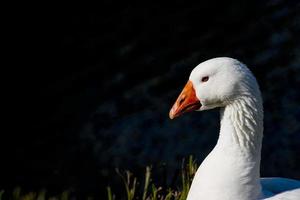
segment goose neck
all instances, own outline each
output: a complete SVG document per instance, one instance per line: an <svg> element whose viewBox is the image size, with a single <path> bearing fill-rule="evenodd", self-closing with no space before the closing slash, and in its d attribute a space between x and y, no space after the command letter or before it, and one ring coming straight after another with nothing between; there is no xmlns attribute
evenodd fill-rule
<svg viewBox="0 0 300 200"><path fill-rule="evenodd" d="M259 98L245 96L244 98L237 99L230 103L225 107L221 109L221 124L220 133L219 137L218 144L225 147L235 147L239 149L243 152L260 156L261 147L263 134L263 108L261 99Z"/></svg>

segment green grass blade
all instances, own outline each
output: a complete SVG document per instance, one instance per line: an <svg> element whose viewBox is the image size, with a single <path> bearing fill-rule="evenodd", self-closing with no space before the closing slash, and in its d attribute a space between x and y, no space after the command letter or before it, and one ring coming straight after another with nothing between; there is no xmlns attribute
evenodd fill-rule
<svg viewBox="0 0 300 200"><path fill-rule="evenodd" d="M110 187L108 185L107 190L108 200L113 200L113 197L112 192Z"/></svg>
<svg viewBox="0 0 300 200"><path fill-rule="evenodd" d="M68 191L64 191L61 195L61 198L59 199L64 200L68 200L69 198L69 192Z"/></svg>
<svg viewBox="0 0 300 200"><path fill-rule="evenodd" d="M148 165L146 168L145 179L145 181L143 193L142 200L146 200L148 189L150 181L151 171L151 169Z"/></svg>
<svg viewBox="0 0 300 200"><path fill-rule="evenodd" d="M2 197L4 193L4 190L1 190L0 193L0 200L2 200Z"/></svg>
<svg viewBox="0 0 300 200"><path fill-rule="evenodd" d="M42 190L38 193L37 200L46 200L46 190Z"/></svg>
<svg viewBox="0 0 300 200"><path fill-rule="evenodd" d="M16 187L13 191L13 200L19 200L21 197L21 188L20 187Z"/></svg>

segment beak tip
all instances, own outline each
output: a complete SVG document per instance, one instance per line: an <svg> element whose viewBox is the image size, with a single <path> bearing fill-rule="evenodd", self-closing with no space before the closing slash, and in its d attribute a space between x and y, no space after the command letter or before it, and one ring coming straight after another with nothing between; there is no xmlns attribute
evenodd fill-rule
<svg viewBox="0 0 300 200"><path fill-rule="evenodd" d="M171 120L175 118L173 112L171 110L169 113L169 117Z"/></svg>

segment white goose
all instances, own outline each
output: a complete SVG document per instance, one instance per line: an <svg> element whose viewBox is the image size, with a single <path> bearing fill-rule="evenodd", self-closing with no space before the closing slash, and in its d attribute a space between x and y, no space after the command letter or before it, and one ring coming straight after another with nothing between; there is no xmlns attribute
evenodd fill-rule
<svg viewBox="0 0 300 200"><path fill-rule="evenodd" d="M188 200L259 200L263 199L274 200L300 200L300 181L283 178L260 178L260 169L261 149L263 134L263 108L261 94L256 80L248 68L243 64L237 60L230 58L223 57L209 60L198 65L191 73L189 80L170 111L170 118L172 119L186 112L196 110L200 111L220 107L221 119L221 126L218 141L215 147L202 163L198 169L193 180L187 199Z"/></svg>

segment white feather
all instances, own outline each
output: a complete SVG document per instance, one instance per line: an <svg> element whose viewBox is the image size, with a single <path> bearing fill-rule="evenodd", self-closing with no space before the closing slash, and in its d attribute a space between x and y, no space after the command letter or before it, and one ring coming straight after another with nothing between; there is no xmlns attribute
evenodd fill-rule
<svg viewBox="0 0 300 200"><path fill-rule="evenodd" d="M286 200L300 200L300 182L295 180L279 178L260 179L260 169L261 149L263 133L263 109L262 100L259 87L255 78L248 68L236 59L222 57L209 60L198 65L192 72L190 76L190 80L195 88L196 94L202 105L200 110L205 110L220 107L221 121L221 127L218 141L215 147L202 163L196 173L188 195L188 200L258 200L262 199L275 200L283 199ZM209 76L209 80L203 84L200 80L205 76Z"/></svg>

